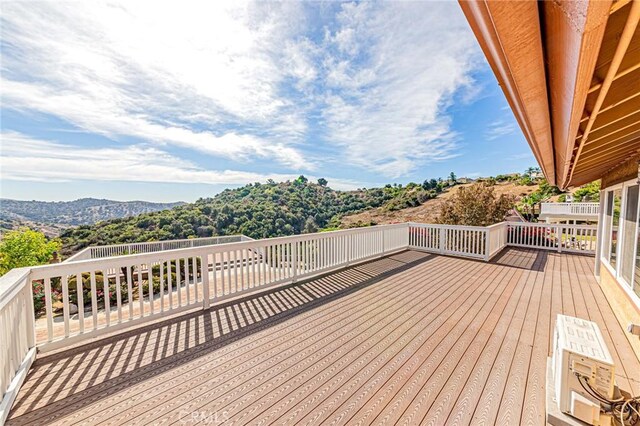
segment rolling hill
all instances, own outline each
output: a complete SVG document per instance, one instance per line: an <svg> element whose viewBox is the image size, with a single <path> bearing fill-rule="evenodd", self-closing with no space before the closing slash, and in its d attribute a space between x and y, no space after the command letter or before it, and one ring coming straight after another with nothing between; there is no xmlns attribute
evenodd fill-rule
<svg viewBox="0 0 640 426"><path fill-rule="evenodd" d="M60 202L25 201L9 199L0 199L0 222L3 229L11 229L19 226L42 227L49 227L52 231L70 226L87 225L116 218L135 216L140 214L173 208L184 203L157 203L141 201L132 201L124 202L102 199L84 198L79 200Z"/></svg>

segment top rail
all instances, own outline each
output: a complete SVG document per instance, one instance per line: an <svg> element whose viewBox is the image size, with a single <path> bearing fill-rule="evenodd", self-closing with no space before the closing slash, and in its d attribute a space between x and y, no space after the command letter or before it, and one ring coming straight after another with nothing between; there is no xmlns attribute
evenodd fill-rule
<svg viewBox="0 0 640 426"><path fill-rule="evenodd" d="M184 239L170 240L149 242L129 243L87 247L65 260L66 262L73 261L92 259L141 253L145 253L182 248L195 247L228 243L242 241L247 241L254 240L249 237L242 235L234 235L232 236L224 236Z"/></svg>
<svg viewBox="0 0 640 426"><path fill-rule="evenodd" d="M593 216L597 216L599 213L599 203L583 202L585 203L541 203L541 214L544 215L556 214L561 215L572 215Z"/></svg>

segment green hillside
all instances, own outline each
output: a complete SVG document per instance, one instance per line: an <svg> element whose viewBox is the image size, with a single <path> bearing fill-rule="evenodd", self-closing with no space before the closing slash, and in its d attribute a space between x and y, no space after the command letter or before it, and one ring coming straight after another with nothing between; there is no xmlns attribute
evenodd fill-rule
<svg viewBox="0 0 640 426"><path fill-rule="evenodd" d="M405 185L388 185L383 188L365 189L354 191L337 191L326 186L326 181L321 179L320 183L312 183L302 176L293 182L276 183L271 181L265 184L255 183L239 188L226 190L212 198L199 199L194 203L182 205L169 210L141 214L130 218L116 219L66 230L61 235L64 256L90 245L98 245L224 235L242 234L255 238L275 237L315 231L337 225L341 216L374 207L382 206L391 201L389 208L394 209L418 204L435 195L435 190L415 184Z"/></svg>
<svg viewBox="0 0 640 426"><path fill-rule="evenodd" d="M142 201L129 201L125 202L102 199L89 198L77 199L79 200L58 202L29 201L6 199L0 199L0 226L5 229L11 229L19 226L23 223L33 222L39 224L59 226L71 226L92 224L101 221L138 215L144 213L169 209L185 203L157 203Z"/></svg>

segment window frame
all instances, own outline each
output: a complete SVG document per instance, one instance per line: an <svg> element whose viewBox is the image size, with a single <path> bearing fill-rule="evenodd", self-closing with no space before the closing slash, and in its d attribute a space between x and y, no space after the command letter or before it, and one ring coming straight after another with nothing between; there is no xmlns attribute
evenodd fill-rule
<svg viewBox="0 0 640 426"><path fill-rule="evenodd" d="M609 259L611 240L611 234L613 226L613 209L609 223L603 222L602 231L602 235L599 239L600 249L600 261L616 280L623 289L629 296L636 306L640 308L640 296L634 292L634 285L640 286L640 283L634 283L635 278L635 274L631 274L632 277L631 282L626 281L622 275L623 256L633 255L633 263L635 268L635 261L638 255L638 245L637 243L640 232L640 223L636 223L636 229L634 235L633 253L621 253L624 243L626 220L627 198L627 189L631 186L639 184L637 179L633 179L612 186L604 189L602 195L604 198L604 209L599 219L605 221L610 202L609 198L609 194L617 190L621 190L620 215L617 234L616 251L616 269L611 265ZM640 220L640 200L636 209L636 217ZM615 198L613 196L610 201L615 202Z"/></svg>

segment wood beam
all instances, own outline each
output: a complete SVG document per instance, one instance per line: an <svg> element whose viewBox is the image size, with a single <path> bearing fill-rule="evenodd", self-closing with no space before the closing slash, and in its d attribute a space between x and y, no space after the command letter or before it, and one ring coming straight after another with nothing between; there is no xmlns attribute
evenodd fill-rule
<svg viewBox="0 0 640 426"><path fill-rule="evenodd" d="M626 103L639 97L640 96L640 92L634 92L636 93L631 93L627 96L603 108L599 112L599 114L612 110ZM584 116L581 120L581 122L585 122L589 121L593 114Z"/></svg>
<svg viewBox="0 0 640 426"><path fill-rule="evenodd" d="M619 0L615 2L614 2L610 10L610 14L612 14L616 12L631 2L633 0Z"/></svg>
<svg viewBox="0 0 640 426"><path fill-rule="evenodd" d="M583 151L585 161L592 158L605 158L612 151L623 151L630 143L634 143L640 136L640 129L620 137L613 143L606 147L591 150L590 152ZM586 154L590 154L587 156Z"/></svg>
<svg viewBox="0 0 640 426"><path fill-rule="evenodd" d="M486 0L461 0L460 5L477 39L533 152L550 184L556 184L555 163L553 149L546 76L538 5L536 1L506 2Z"/></svg>
<svg viewBox="0 0 640 426"><path fill-rule="evenodd" d="M639 69L640 69L640 62L637 63L621 71L617 74L614 77L614 81L626 75ZM602 83L598 83L590 87L588 93L592 93L596 91L602 87Z"/></svg>
<svg viewBox="0 0 640 426"><path fill-rule="evenodd" d="M614 141L626 135L634 132L640 128L640 120L637 120L621 127L618 127L614 130L606 134L600 136L596 138L590 139L588 141L585 145L584 152L590 151L594 149L598 149L609 144ZM597 144L594 142L599 142Z"/></svg>
<svg viewBox="0 0 640 426"><path fill-rule="evenodd" d="M632 148L638 144L640 135L637 134L632 137L629 137L628 142L623 146L618 145L618 146L608 148L606 153L595 155L595 154L585 158L583 163L581 163L580 167L589 166L596 163L604 163L608 162L609 158L616 155L624 155L628 150Z"/></svg>
<svg viewBox="0 0 640 426"><path fill-rule="evenodd" d="M574 181L573 186L579 185L585 183L601 178L603 174L619 165L634 155L638 152L638 147L634 150L629 152L612 159L604 163L599 163L591 167L581 170L580 176L583 176L583 178L579 180L577 179ZM587 182L579 182L583 179L588 179ZM578 176L578 172L576 172L576 176Z"/></svg>
<svg viewBox="0 0 640 426"><path fill-rule="evenodd" d="M568 183L567 178L570 172L575 137L578 132L580 120L591 83L611 6L611 1L590 2L586 0L558 0L556 1L540 2L545 31L544 36L550 102L553 127L553 142L558 180L558 186L566 187Z"/></svg>
<svg viewBox="0 0 640 426"><path fill-rule="evenodd" d="M600 167L591 169L580 173L576 172L576 185L580 185L591 182L602 177L626 162L630 159L638 156L640 149L631 152L626 156L610 164L608 163Z"/></svg>
<svg viewBox="0 0 640 426"><path fill-rule="evenodd" d="M596 118L612 85L614 77L618 72L619 67L622 61L633 36L640 20L640 0L634 0L631 5L631 9L610 66L598 95L597 99L582 137L573 163L573 167L570 168L569 175L563 186L567 185L571 180L575 166L578 162L582 151Z"/></svg>
<svg viewBox="0 0 640 426"><path fill-rule="evenodd" d="M615 119L613 115L609 114L612 117L608 117L606 113L601 113L597 119L596 118L596 123L600 123L598 127L594 127L592 130L592 134L601 131L614 124L618 123L631 117L635 115L640 115L640 104L636 107L628 109L632 111L616 118ZM583 133L581 133L575 139L580 139ZM602 121L602 123L599 122Z"/></svg>

